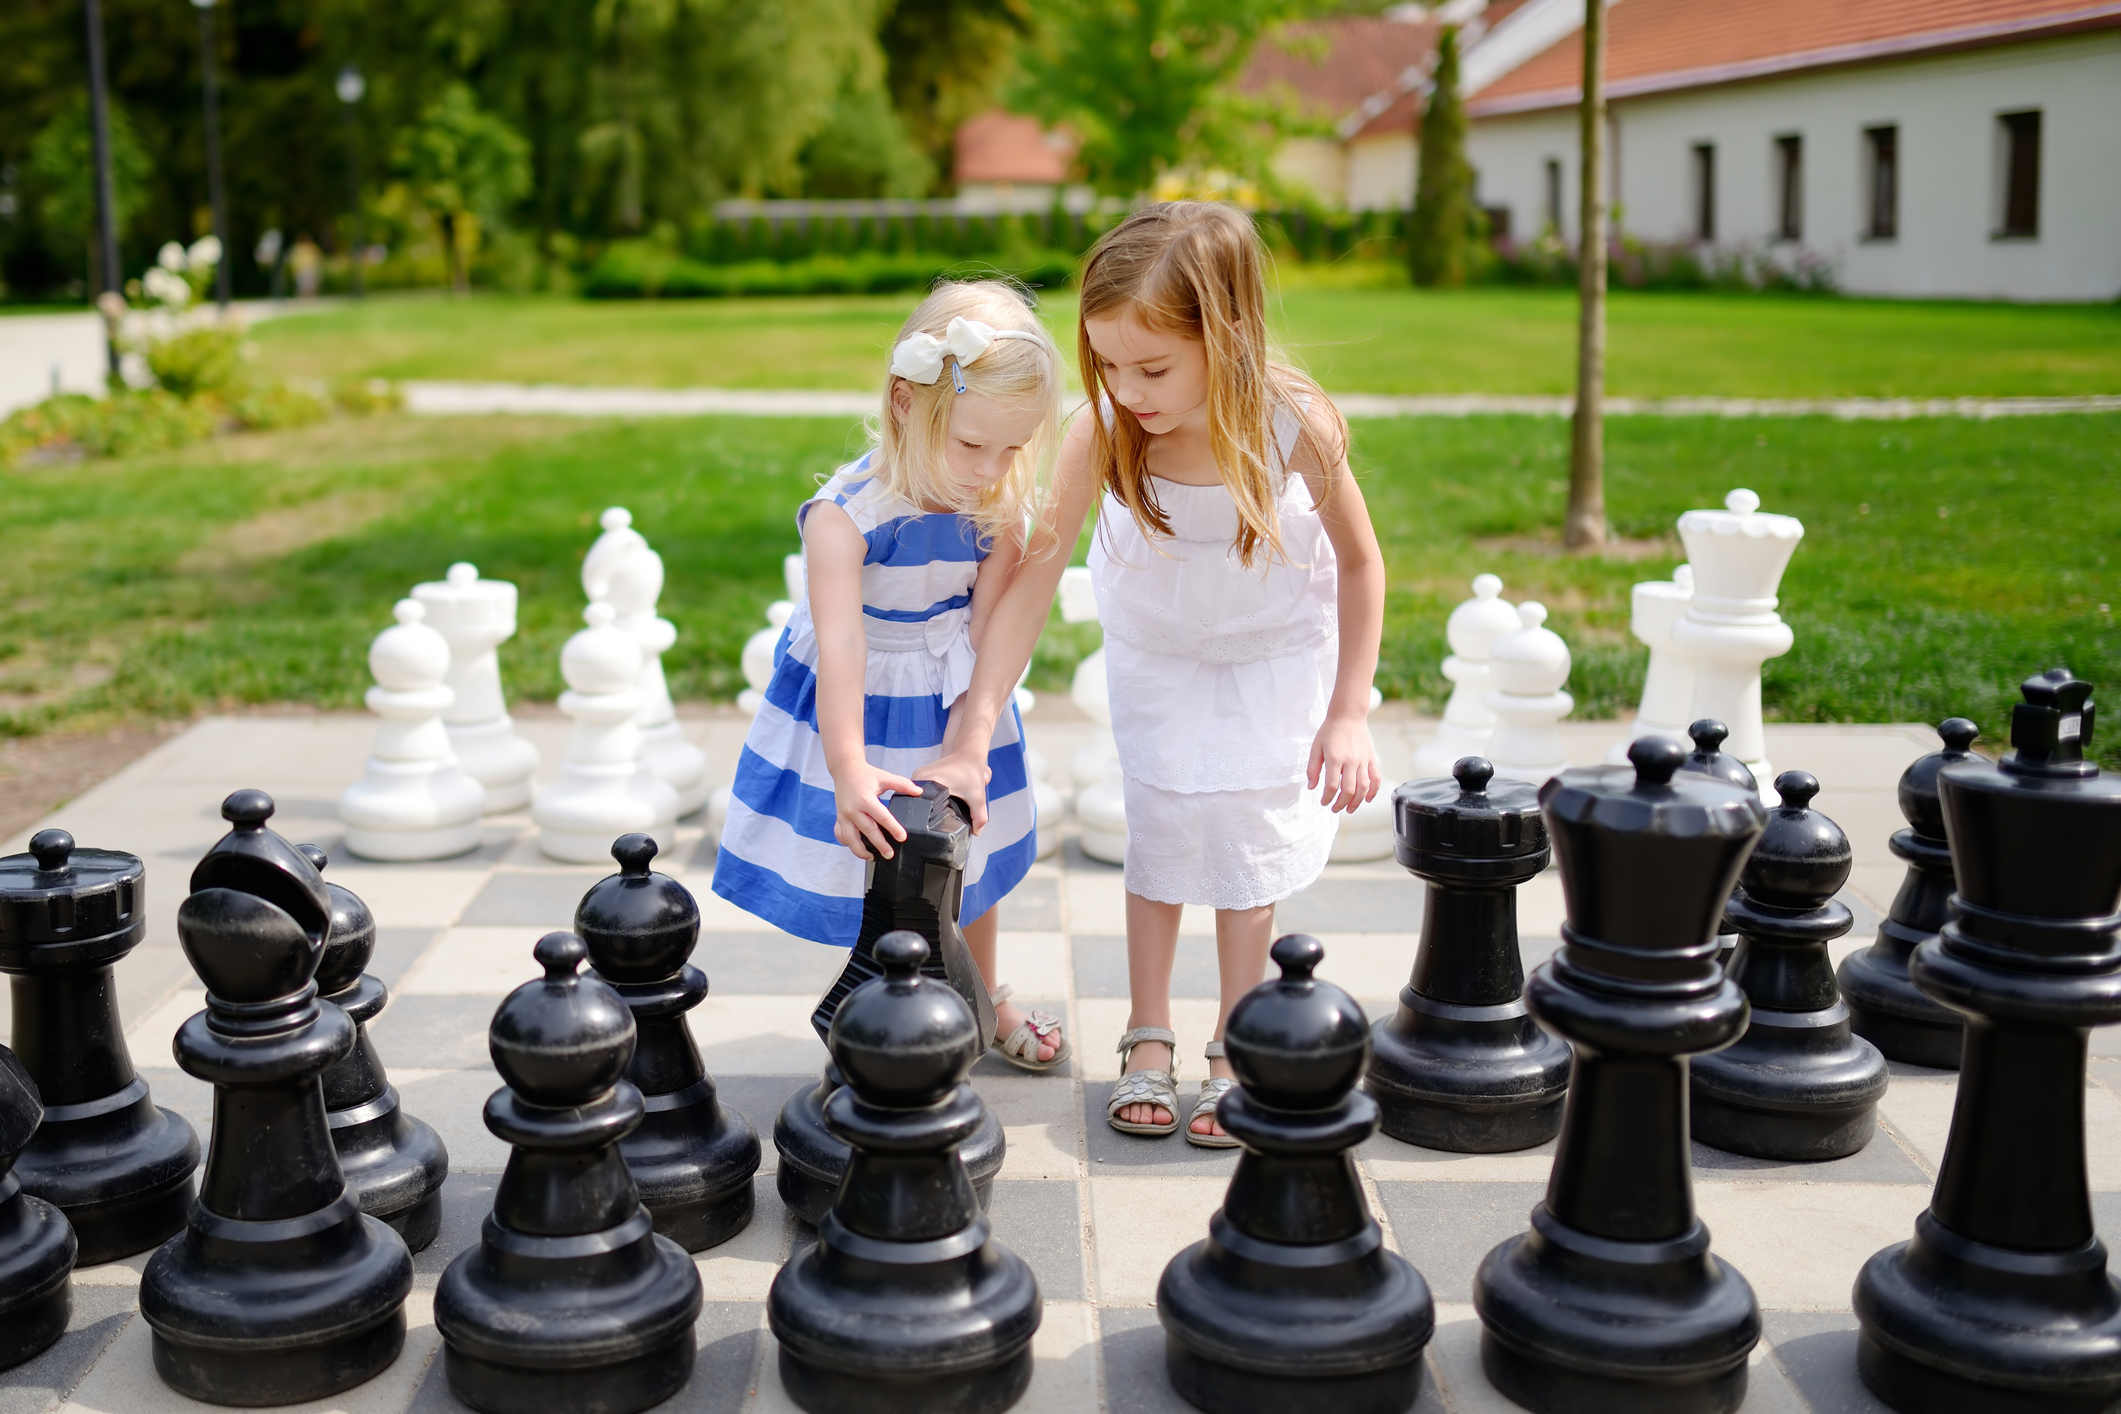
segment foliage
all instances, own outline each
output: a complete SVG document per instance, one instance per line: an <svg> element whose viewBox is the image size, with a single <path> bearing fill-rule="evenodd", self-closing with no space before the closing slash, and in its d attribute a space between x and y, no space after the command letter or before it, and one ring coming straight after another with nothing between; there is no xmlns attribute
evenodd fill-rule
<svg viewBox="0 0 2121 1414"><path fill-rule="evenodd" d="M1610 243L1607 287L1659 291L1705 291L1827 294L1836 290L1835 269L1829 260L1808 249L1708 246L1686 241L1652 242L1625 235ZM1578 266L1573 249L1550 232L1528 243L1499 238L1475 257L1476 278L1486 283L1576 288Z"/></svg>
<svg viewBox="0 0 2121 1414"><path fill-rule="evenodd" d="M96 242L97 202L94 177L93 144L87 95L80 95L65 105L30 143L28 164L32 178L44 191L37 210L46 228L77 250L92 250ZM151 164L131 121L123 109L112 103L107 113L117 229L122 233L133 224L144 204ZM91 253L91 265L100 259Z"/></svg>
<svg viewBox="0 0 2121 1414"><path fill-rule="evenodd" d="M1073 275L1075 260L1069 252L1020 249L994 253L991 259L967 262L928 254L821 255L787 262L758 261L707 265L644 242L617 242L609 246L583 279L583 293L593 298L690 298L756 295L823 295L874 294L927 289L944 276L978 277L1002 273L1037 289L1064 285Z"/></svg>
<svg viewBox="0 0 2121 1414"><path fill-rule="evenodd" d="M1475 218L1472 201L1472 171L1465 152L1467 121L1459 84L1459 62L1456 27L1445 27L1440 35L1433 81L1420 126L1417 187L1409 235L1410 268L1416 286L1458 286L1466 281L1469 245Z"/></svg>
<svg viewBox="0 0 2121 1414"><path fill-rule="evenodd" d="M888 6L879 34L891 98L908 139L926 155L933 170L946 175L952 169L954 132L963 121L993 106L1013 63L1015 51L1032 30L1030 0L897 0Z"/></svg>
<svg viewBox="0 0 2121 1414"><path fill-rule="evenodd" d="M476 247L476 221L497 223L507 207L527 192L531 182L528 144L504 121L480 109L468 85L452 84L424 111L418 125L400 134L395 156L396 168L440 227L452 269L452 284L460 293L469 289L467 266L469 252Z"/></svg>
<svg viewBox="0 0 2121 1414"><path fill-rule="evenodd" d="M205 394L223 394L250 380L244 361L242 332L231 325L205 324L151 344L144 352L146 363L160 388L181 399L193 399Z"/></svg>
<svg viewBox="0 0 2121 1414"><path fill-rule="evenodd" d="M1008 92L1013 106L1078 133L1084 178L1103 192L1127 197L1146 191L1167 171L1224 172L1272 191L1275 182L1267 163L1281 135L1310 125L1282 98L1240 94L1233 88L1256 43L1271 25L1300 17L1314 8L1304 0L1050 0L1038 8L1039 36L1021 55L1021 74Z"/></svg>

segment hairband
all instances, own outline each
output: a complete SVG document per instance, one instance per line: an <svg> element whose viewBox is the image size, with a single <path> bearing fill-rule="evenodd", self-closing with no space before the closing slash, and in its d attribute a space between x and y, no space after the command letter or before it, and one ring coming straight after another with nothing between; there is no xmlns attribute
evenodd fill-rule
<svg viewBox="0 0 2121 1414"><path fill-rule="evenodd" d="M999 330L981 321L953 316L942 339L923 331L909 335L893 349L890 372L895 376L925 385L933 385L942 373L946 357L954 358L959 367L975 361L997 340L1012 339L1041 344L1045 341L1038 334L1019 330ZM961 372L953 367L952 377L955 390L960 393L966 391Z"/></svg>

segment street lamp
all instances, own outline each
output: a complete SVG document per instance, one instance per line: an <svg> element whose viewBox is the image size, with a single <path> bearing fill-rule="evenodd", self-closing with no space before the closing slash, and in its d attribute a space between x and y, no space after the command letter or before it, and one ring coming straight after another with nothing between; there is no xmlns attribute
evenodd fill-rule
<svg viewBox="0 0 2121 1414"><path fill-rule="evenodd" d="M213 16L216 0L191 0L200 15L205 131L213 233L220 247L221 255L215 266L216 301L224 314L230 301L230 270L232 249L227 231L218 109L217 76L213 30Z"/></svg>
<svg viewBox="0 0 2121 1414"><path fill-rule="evenodd" d="M97 294L122 292L123 280L119 260L116 205L110 145L104 39L99 0L86 0L85 9L91 104L91 121L99 262ZM110 374L115 378L119 369L120 354L114 338L115 325L107 323L106 353Z"/></svg>
<svg viewBox="0 0 2121 1414"><path fill-rule="evenodd" d="M351 295L356 300L363 298L365 283L364 269L366 256L365 223L361 198L361 135L355 109L365 94L365 78L353 64L346 64L338 73L334 86L345 116L348 139L348 183L352 227L351 254Z"/></svg>

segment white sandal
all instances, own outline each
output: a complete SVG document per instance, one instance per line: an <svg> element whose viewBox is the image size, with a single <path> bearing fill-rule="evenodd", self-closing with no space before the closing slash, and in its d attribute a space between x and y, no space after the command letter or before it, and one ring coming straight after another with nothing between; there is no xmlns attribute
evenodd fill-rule
<svg viewBox="0 0 2121 1414"><path fill-rule="evenodd" d="M1228 1134L1201 1133L1191 1126L1204 1115L1214 1120L1221 1098L1238 1084L1235 1079L1211 1077L1203 1080L1195 1107L1187 1122L1185 1136L1188 1143L1205 1148L1241 1148L1241 1142ZM1224 1043L1218 1040L1208 1042L1204 1049L1204 1057L1210 1061L1224 1058Z"/></svg>
<svg viewBox="0 0 2121 1414"><path fill-rule="evenodd" d="M1031 1010L1027 1017L1005 1040L997 1036L991 1046L1004 1060L1021 1069L1036 1073L1048 1072L1061 1066L1068 1060L1072 1049L1068 1038L1061 1036L1054 1054L1046 1060L1040 1060L1038 1055L1041 1044L1061 1033L1061 1019L1041 1010ZM1012 987L1005 984L990 994L990 1001L997 1010L1014 994Z"/></svg>
<svg viewBox="0 0 2121 1414"><path fill-rule="evenodd" d="M1118 1049L1122 1063L1122 1077L1112 1092L1107 1105L1108 1123L1118 1132L1155 1137L1167 1136L1177 1129L1179 1109L1173 1072L1176 1068L1175 1034L1167 1028L1146 1026L1129 1029L1120 1039ZM1154 1068L1128 1072L1125 1068L1133 1048L1143 1042L1161 1042L1172 1048L1174 1057L1172 1072ZM1173 1118L1167 1124L1137 1122L1119 1118L1119 1110L1134 1104L1146 1104L1165 1109Z"/></svg>

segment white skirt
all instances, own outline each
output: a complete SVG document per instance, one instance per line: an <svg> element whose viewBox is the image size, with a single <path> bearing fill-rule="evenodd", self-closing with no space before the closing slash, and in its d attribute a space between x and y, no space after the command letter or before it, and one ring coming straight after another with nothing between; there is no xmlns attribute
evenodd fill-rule
<svg viewBox="0 0 2121 1414"><path fill-rule="evenodd" d="M1337 818L1303 782L1250 789L1179 792L1128 779L1123 783L1128 836L1124 867L1127 891L1153 901L1240 910L1276 903L1311 885L1323 871L1339 825Z"/></svg>

